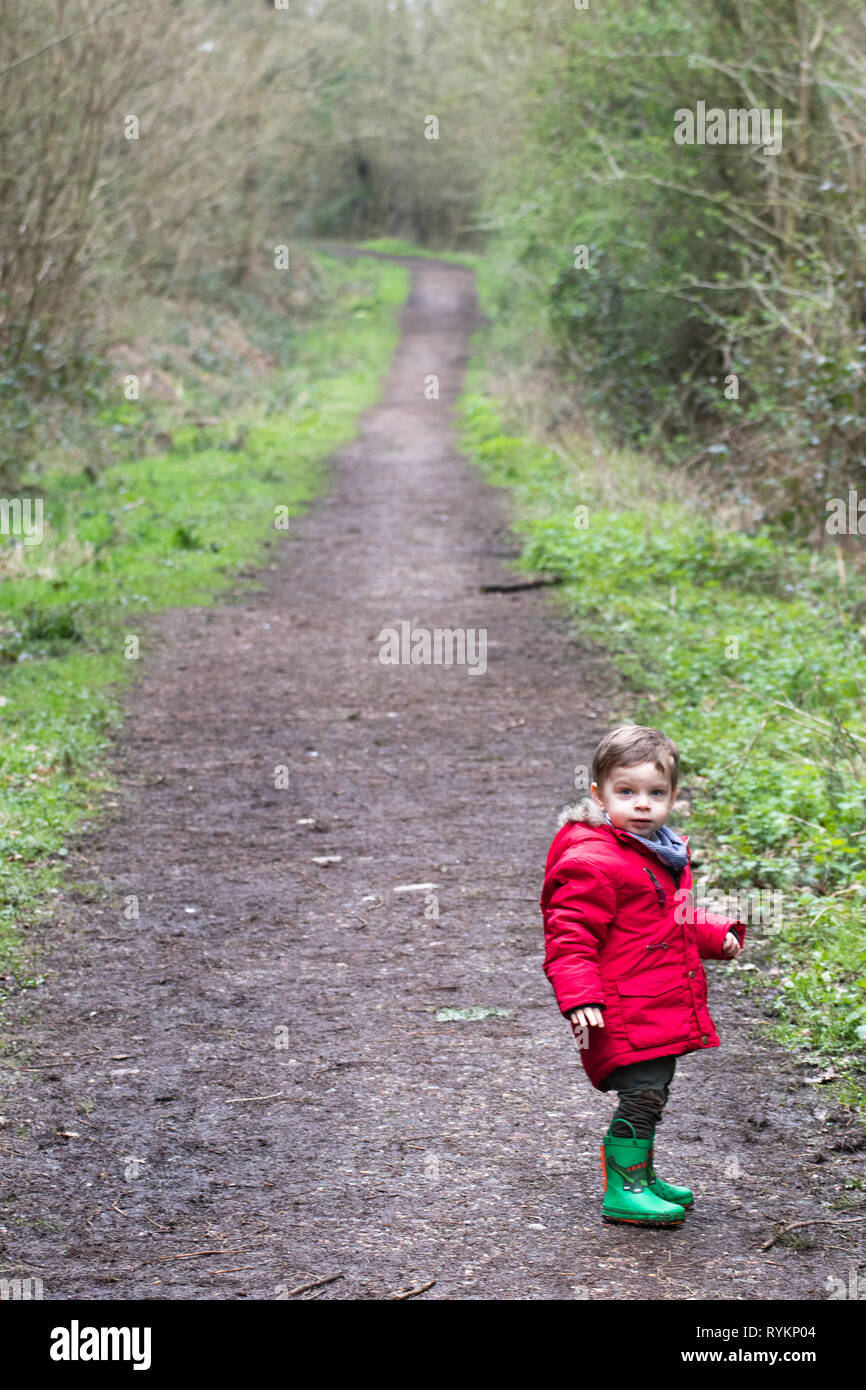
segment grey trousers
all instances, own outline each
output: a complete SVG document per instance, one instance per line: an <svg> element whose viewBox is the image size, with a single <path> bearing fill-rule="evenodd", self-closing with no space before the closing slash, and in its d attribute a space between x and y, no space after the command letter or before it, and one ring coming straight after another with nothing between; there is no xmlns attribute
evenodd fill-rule
<svg viewBox="0 0 866 1390"><path fill-rule="evenodd" d="M605 1079L604 1090L617 1090L620 1099L611 1123L611 1134L616 1137L631 1138L631 1131L626 1125L616 1123L621 1120L628 1120L633 1124L638 1138L651 1138L653 1126L660 1122L675 1070L676 1056L672 1055L633 1063L614 1069Z"/></svg>

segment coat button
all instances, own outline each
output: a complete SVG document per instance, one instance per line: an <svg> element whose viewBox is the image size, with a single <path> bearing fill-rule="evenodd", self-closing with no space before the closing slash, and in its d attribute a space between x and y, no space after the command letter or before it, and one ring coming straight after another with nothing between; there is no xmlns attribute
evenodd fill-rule
<svg viewBox="0 0 866 1390"><path fill-rule="evenodd" d="M696 973L692 970L691 970L687 973L689 973L689 978L694 978L694 973Z"/></svg>
<svg viewBox="0 0 866 1390"><path fill-rule="evenodd" d="M706 1044L708 1041L708 1036L703 1034L701 1040L702 1044Z"/></svg>

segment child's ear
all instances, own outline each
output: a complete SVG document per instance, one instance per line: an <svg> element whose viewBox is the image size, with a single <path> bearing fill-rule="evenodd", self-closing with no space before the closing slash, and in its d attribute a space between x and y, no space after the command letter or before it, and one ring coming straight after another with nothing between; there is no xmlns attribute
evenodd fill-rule
<svg viewBox="0 0 866 1390"><path fill-rule="evenodd" d="M603 805L599 792L598 784L596 782L592 782L590 786L590 793L593 800L599 805Z"/></svg>

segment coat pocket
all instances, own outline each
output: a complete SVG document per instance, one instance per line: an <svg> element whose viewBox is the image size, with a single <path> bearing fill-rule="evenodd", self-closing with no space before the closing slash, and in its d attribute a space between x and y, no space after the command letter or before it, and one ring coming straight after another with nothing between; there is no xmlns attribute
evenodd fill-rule
<svg viewBox="0 0 866 1390"><path fill-rule="evenodd" d="M666 973L646 972L616 982L616 988L619 993L623 1027L630 1045L639 1050L678 1042L684 1032L685 1012L685 985Z"/></svg>

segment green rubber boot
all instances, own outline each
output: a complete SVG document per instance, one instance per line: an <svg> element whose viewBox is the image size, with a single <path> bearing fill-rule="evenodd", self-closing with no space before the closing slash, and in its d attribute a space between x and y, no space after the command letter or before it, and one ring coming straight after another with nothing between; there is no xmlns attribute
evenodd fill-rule
<svg viewBox="0 0 866 1390"><path fill-rule="evenodd" d="M666 1201L679 1204L686 1211L694 1205L694 1197L692 1191L686 1187L668 1183L659 1178L655 1172L653 1162L655 1126L653 1125L648 1158L648 1188L659 1197Z"/></svg>
<svg viewBox="0 0 866 1390"><path fill-rule="evenodd" d="M649 1154L653 1139L638 1139L633 1124L624 1120L632 1130L633 1139L619 1138L611 1133L612 1123L604 1137L600 1150L605 1192L602 1209L603 1220L612 1223L628 1223L652 1226L680 1226L684 1219L684 1208L678 1203L667 1201L650 1189L648 1184Z"/></svg>

